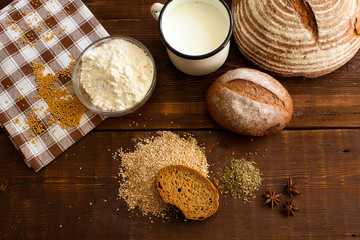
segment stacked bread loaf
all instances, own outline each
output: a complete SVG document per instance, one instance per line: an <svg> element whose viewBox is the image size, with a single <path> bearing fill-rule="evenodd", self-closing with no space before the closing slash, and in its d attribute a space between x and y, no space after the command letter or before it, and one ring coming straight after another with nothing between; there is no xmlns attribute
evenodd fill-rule
<svg viewBox="0 0 360 240"><path fill-rule="evenodd" d="M360 47L360 2L356 0L233 0L232 7L234 22L234 33L236 42L243 55L256 65L273 74L289 77L293 76L316 77L324 75L333 71L340 67L353 57Z"/></svg>

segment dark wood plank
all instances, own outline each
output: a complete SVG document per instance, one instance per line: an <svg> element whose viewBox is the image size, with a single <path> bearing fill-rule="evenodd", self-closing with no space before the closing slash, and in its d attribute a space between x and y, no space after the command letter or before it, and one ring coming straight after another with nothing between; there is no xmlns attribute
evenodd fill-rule
<svg viewBox="0 0 360 240"><path fill-rule="evenodd" d="M147 104L137 112L126 117L109 119L38 174L26 167L21 158L3 132L0 133L0 183L6 184L6 189L0 192L0 239L67 239L71 236L81 239L188 239L285 239L345 239L360 236L359 198L360 194L360 149L359 145L360 131L360 86L359 82L360 52L344 66L331 74L317 79L289 78L279 78L280 82L287 88L294 101L294 117L287 129L280 134L259 138L239 136L223 130L211 120L206 111L204 100L207 89L217 77L229 70L240 67L253 67L241 54L233 40L228 60L217 72L204 77L190 77L178 71L170 62L158 34L157 23L150 15L149 8L154 1L147 0L121 1L83 0L111 35L127 35L142 41L154 55L158 72L158 82L155 92ZM132 138L152 135L159 129L191 131L201 143L205 143L207 156L215 177L232 157L244 157L257 162L265 177L260 191L256 192L256 199L246 204L221 194L221 205L217 214L203 222L185 222L181 216L166 221L156 218L142 217L137 211L128 212L124 202L117 199L118 183L118 162L111 157L118 147L133 149ZM295 217L287 219L274 210L264 207L261 195L269 188L280 190L290 175L299 183L300 196L296 197L300 210ZM5 7L12 0L1 0L0 8Z"/></svg>
<svg viewBox="0 0 360 240"><path fill-rule="evenodd" d="M229 57L225 64L216 72L204 77L191 77L180 72L172 65L157 33L157 28L151 18L146 25L152 27L142 30L141 21L125 20L124 22L130 21L131 24L114 24L107 20L103 22L110 33L115 35L124 32L131 32L130 36L136 38L144 43L152 53L156 61L158 73L158 84L152 97L146 105L136 113L125 118L108 120L100 129L139 129L143 128L130 123L134 122L143 122L144 117L155 120L147 123L147 129L156 129L162 126L168 129L184 128L199 129L218 128L207 114L205 107L205 97L207 89L215 79L229 70L241 67L247 67L256 68L245 59L237 48L235 43L232 39ZM358 74L360 67L360 54L358 53L351 61L333 73L316 79L292 78L277 78L287 89L294 100L294 117L289 127L293 129L339 127L360 127L360 85L358 79ZM128 29L130 25L136 30ZM159 116L159 111L164 114ZM188 121L192 118L196 121Z"/></svg>
<svg viewBox="0 0 360 240"><path fill-rule="evenodd" d="M109 120L98 128L103 130L120 129L128 130L137 129L157 129L161 128L172 129L184 128L189 129L200 129L219 128L209 117L205 108L205 93L213 81L226 71L240 67L253 67L241 54L233 40L228 60L217 72L204 77L192 77L179 72L171 63L158 34L157 23L148 12L150 1L138 0L131 4L108 1L106 5L103 1L84 1L89 7L111 35L126 35L136 38L145 44L153 54L157 65L158 77L158 84L152 97L146 105L136 113L124 118ZM360 126L360 86L359 82L360 52L344 66L335 72L323 77L315 79L289 78L279 78L280 82L287 88L294 101L294 117L288 128L296 129L313 128L344 128ZM0 7L6 6L10 1L6 0L0 3ZM143 121L151 118L153 121Z"/></svg>
<svg viewBox="0 0 360 240"><path fill-rule="evenodd" d="M37 174L26 168L20 157L4 134L0 134L0 154L3 156L0 163L0 182L6 183L6 191L0 193L0 238L35 238L56 239L74 236L81 238L106 239L174 239L179 237L183 239L280 239L287 238L346 239L352 236L360 236L359 198L360 194L360 145L360 130L318 130L314 131L285 131L280 134L267 137L255 138L240 136L224 131L198 131L192 132L200 143L205 143L208 160L215 175L219 172L230 159L243 157L256 161L265 178L260 190L254 194L258 197L250 203L245 204L241 201L221 194L221 205L219 211L212 217L202 222L185 222L182 216L165 221L155 217L142 217L137 211L129 212L123 202L117 199L118 185L118 162L112 158L112 153L119 147L133 149L132 138L153 135L153 132L99 132L91 133L54 162ZM262 195L268 187L280 191L290 175L294 178L302 195L295 197L300 209L295 217L285 218L278 212L279 208L273 210L263 206Z"/></svg>

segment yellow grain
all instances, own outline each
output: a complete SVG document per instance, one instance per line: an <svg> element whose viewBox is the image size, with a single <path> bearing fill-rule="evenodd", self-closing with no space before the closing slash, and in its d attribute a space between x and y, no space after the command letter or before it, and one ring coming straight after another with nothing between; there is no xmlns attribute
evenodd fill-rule
<svg viewBox="0 0 360 240"><path fill-rule="evenodd" d="M68 67L59 71L59 73L55 75L51 73L44 75L45 65L42 63L37 64L33 62L34 76L36 77L36 81L39 85L39 96L45 100L49 107L48 111L54 115L59 121L60 126L64 128L67 126L77 126L80 122L81 118L87 109L80 101L76 96L71 95L67 89L57 88L55 84L59 79L68 76L72 71L75 61L72 61Z"/></svg>

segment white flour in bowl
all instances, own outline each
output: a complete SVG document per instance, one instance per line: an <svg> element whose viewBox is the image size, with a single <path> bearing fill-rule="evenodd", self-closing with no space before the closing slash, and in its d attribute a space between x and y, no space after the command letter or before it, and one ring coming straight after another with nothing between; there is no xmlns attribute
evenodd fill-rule
<svg viewBox="0 0 360 240"><path fill-rule="evenodd" d="M105 43L85 53L82 58L82 62L80 80L84 89L89 95L94 105L106 111L119 111L127 109L141 101L148 91L151 85L154 74L152 62L149 56L138 46L125 40L116 39Z"/></svg>

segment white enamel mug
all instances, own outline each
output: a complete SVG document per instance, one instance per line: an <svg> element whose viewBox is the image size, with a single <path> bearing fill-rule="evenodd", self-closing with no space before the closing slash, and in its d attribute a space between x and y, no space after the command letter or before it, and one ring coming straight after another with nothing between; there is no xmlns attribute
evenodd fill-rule
<svg viewBox="0 0 360 240"><path fill-rule="evenodd" d="M223 0L170 0L164 4L158 3L154 3L151 7L150 11L153 16L158 22L159 30L162 41L166 47L171 62L181 71L189 75L200 76L209 74L220 68L224 63L228 56L230 45L230 40L233 30L233 20L230 9Z"/></svg>

